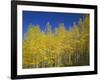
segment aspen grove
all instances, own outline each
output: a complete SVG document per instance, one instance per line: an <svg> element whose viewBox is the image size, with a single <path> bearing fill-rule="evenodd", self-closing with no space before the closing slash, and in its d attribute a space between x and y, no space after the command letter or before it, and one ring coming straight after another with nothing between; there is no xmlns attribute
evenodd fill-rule
<svg viewBox="0 0 100 80"><path fill-rule="evenodd" d="M37 68L60 67L77 66L82 66L89 65L89 28L90 26L89 15L86 15L85 19L83 21L81 18L78 24L74 23L72 24L74 25L69 28L71 29L66 29L64 24L62 23L58 24L60 25L53 30L55 31L52 31L52 27L49 22L47 22L45 31L42 31L39 26L40 25L34 25L30 24L29 27L29 28L22 42L22 65L24 69L29 68Z"/></svg>

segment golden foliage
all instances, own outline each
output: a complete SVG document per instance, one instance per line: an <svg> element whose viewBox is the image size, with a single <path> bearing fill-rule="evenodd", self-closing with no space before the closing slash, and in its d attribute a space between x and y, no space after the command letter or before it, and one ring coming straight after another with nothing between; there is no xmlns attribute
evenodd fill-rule
<svg viewBox="0 0 100 80"><path fill-rule="evenodd" d="M23 68L34 68L51 67L57 67L74 66L89 65L89 16L88 14L83 22L80 18L80 20L78 25L74 24L75 25L68 30L66 29L65 28L64 24L60 24L59 27L57 27L53 33L51 30L51 26L48 22L47 25L47 30L45 31L41 31L38 25L35 26L31 25L30 24L29 29L23 41Z"/></svg>

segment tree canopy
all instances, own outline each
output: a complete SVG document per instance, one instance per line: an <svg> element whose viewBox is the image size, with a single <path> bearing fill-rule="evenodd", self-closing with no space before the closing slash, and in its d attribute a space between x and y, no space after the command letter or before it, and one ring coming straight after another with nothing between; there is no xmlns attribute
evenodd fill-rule
<svg viewBox="0 0 100 80"><path fill-rule="evenodd" d="M29 28L23 40L23 68L34 68L51 67L61 67L72 66L76 66L89 65L89 26L90 28L89 21L89 15L87 15L85 19L82 22L81 18L79 22L76 26L75 22L74 25L70 27L71 28L67 30L65 27L66 26L62 23L60 23L58 27L57 26L53 32L51 29L52 27L48 21L46 25L47 26L45 31L42 31L39 27L39 25L35 25L35 26L31 24L30 23Z"/></svg>

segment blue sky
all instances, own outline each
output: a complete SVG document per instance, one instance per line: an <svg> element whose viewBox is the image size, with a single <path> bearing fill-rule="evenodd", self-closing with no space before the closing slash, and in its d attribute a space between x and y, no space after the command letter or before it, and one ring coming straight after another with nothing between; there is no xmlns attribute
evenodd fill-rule
<svg viewBox="0 0 100 80"><path fill-rule="evenodd" d="M37 25L39 25L41 30L44 31L46 27L46 24L49 22L52 27L52 31L53 30L57 27L60 25L58 24L64 23L66 29L69 29L69 27L73 26L74 21L77 25L80 19L84 19L86 14L71 13L65 13L51 12L44 12L30 11L23 11L23 34L22 32L23 36L24 36L28 30L30 24L35 25L39 24Z"/></svg>

